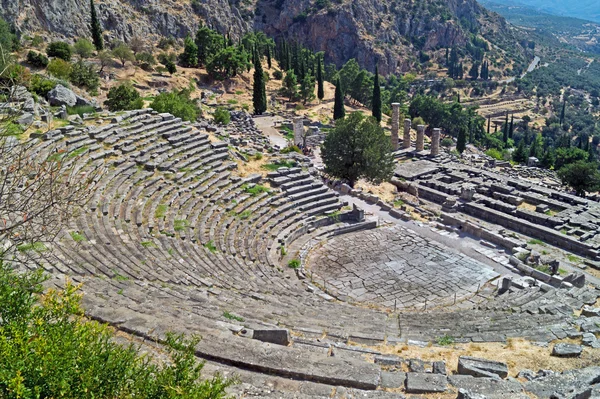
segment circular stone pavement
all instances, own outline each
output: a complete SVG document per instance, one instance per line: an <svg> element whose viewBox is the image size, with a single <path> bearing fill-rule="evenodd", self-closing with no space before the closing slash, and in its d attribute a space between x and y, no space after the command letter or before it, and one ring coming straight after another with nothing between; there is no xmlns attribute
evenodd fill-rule
<svg viewBox="0 0 600 399"><path fill-rule="evenodd" d="M305 266L311 271L316 282L321 284L325 283L328 292L348 301L372 304L393 308L395 300L398 308L411 308L436 307L453 304L455 295L460 299L474 295L480 285L499 276L491 267L425 238L412 231L399 226L352 233L332 238L311 252Z"/></svg>

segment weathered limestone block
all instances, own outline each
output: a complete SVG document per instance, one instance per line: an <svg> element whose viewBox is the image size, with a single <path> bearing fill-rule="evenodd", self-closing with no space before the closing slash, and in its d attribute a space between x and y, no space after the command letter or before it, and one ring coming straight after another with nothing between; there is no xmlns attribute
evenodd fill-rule
<svg viewBox="0 0 600 399"><path fill-rule="evenodd" d="M577 357L581 355L583 349L581 345L562 343L558 343L553 347L552 354L553 356L562 357Z"/></svg>
<svg viewBox="0 0 600 399"><path fill-rule="evenodd" d="M253 338L260 341L267 342L279 345L282 345L286 346L290 344L291 340L290 339L289 330L285 329L264 329L262 330L254 330Z"/></svg>
<svg viewBox="0 0 600 399"><path fill-rule="evenodd" d="M475 377L491 377L498 376L505 379L508 375L508 367L505 363L467 356L460 356L458 363L458 374L471 375Z"/></svg>

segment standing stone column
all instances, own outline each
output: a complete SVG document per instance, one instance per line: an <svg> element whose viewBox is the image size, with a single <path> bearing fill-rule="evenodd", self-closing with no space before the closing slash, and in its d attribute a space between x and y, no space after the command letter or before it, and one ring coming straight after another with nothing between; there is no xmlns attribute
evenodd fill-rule
<svg viewBox="0 0 600 399"><path fill-rule="evenodd" d="M435 156L439 155L440 149L440 143L441 129L437 128L433 129L431 145L431 156Z"/></svg>
<svg viewBox="0 0 600 399"><path fill-rule="evenodd" d="M400 103L392 103L392 126L391 139L393 150L396 151L399 149L399 123L400 107Z"/></svg>
<svg viewBox="0 0 600 399"><path fill-rule="evenodd" d="M303 118L294 118L293 122L294 140L294 145L298 145L303 144L304 129Z"/></svg>
<svg viewBox="0 0 600 399"><path fill-rule="evenodd" d="M418 125L417 128L417 136L416 147L416 151L419 152L424 150L424 141L425 129L425 125Z"/></svg>
<svg viewBox="0 0 600 399"><path fill-rule="evenodd" d="M403 148L410 148L411 144L411 138L410 134L411 126L411 120L407 118L407 119L404 120L404 125L403 144Z"/></svg>

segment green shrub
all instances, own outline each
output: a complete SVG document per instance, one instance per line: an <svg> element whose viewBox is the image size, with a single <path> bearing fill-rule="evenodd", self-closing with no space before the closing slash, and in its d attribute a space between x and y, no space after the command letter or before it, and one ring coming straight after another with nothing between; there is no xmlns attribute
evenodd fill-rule
<svg viewBox="0 0 600 399"><path fill-rule="evenodd" d="M295 145L291 145L281 150L281 153L286 154L293 152L302 153L302 152L299 147Z"/></svg>
<svg viewBox="0 0 600 399"><path fill-rule="evenodd" d="M85 87L88 91L92 93L96 92L100 84L99 75L95 68L92 64L88 64L80 60L72 66L72 70L70 76L70 81L77 86L81 87Z"/></svg>
<svg viewBox="0 0 600 399"><path fill-rule="evenodd" d="M72 57L72 48L68 43L64 42L52 42L47 46L46 52L49 57L54 57L62 59L66 61L70 61Z"/></svg>
<svg viewBox="0 0 600 399"><path fill-rule="evenodd" d="M31 66L39 68L44 68L48 66L49 60L46 56L40 53L33 51L29 51L27 55L27 61Z"/></svg>
<svg viewBox="0 0 600 399"><path fill-rule="evenodd" d="M300 260L296 259L293 259L288 262L288 267L293 269L297 269L299 268L301 264Z"/></svg>
<svg viewBox="0 0 600 399"><path fill-rule="evenodd" d="M219 107L215 110L214 115L214 120L217 124L218 123L225 125L229 124L231 119L230 112L223 108Z"/></svg>
<svg viewBox="0 0 600 399"><path fill-rule="evenodd" d="M82 58L87 58L91 57L95 49L93 43L88 40L84 38L79 38L75 43L73 47L73 49L78 56Z"/></svg>
<svg viewBox="0 0 600 399"><path fill-rule="evenodd" d="M275 70L273 73L273 78L277 80L282 80L283 78L283 72L279 70Z"/></svg>
<svg viewBox="0 0 600 399"><path fill-rule="evenodd" d="M71 74L73 67L71 63L59 58L57 58L50 61L47 68L48 73L57 78L61 79L68 80Z"/></svg>
<svg viewBox="0 0 600 399"><path fill-rule="evenodd" d="M105 104L111 112L126 110L131 110L143 108L144 103L138 91L130 84L125 83L120 85L112 87L109 91Z"/></svg>
<svg viewBox="0 0 600 399"><path fill-rule="evenodd" d="M143 52L136 54L136 60L140 67L141 68L145 71L151 71L156 63L156 59L155 58L151 53L147 52Z"/></svg>
<svg viewBox="0 0 600 399"><path fill-rule="evenodd" d="M95 107L86 105L81 105L83 106L79 106L67 107L67 113L70 115L78 115L82 117L83 117L84 114L91 114L96 112Z"/></svg>
<svg viewBox="0 0 600 399"><path fill-rule="evenodd" d="M504 160L502 151L499 150L494 148L491 148L485 152L486 155L497 160Z"/></svg>
<svg viewBox="0 0 600 399"><path fill-rule="evenodd" d="M31 46L37 48L38 48L42 45L44 41L42 37L39 35L35 35L31 40Z"/></svg>
<svg viewBox="0 0 600 399"><path fill-rule="evenodd" d="M151 104L151 108L160 113L170 113L177 117L187 121L196 121L201 114L201 111L194 100L190 99L190 94L188 90L183 90L178 92L169 92L161 93L155 97Z"/></svg>
<svg viewBox="0 0 600 399"><path fill-rule="evenodd" d="M114 341L113 330L106 325L86 319L80 304L81 298L75 285L68 283L63 290L49 290L42 297L44 277L40 271L18 274L7 266L0 265L0 312L2 319L0 326L0 351L2 358L0 365L0 397L9 399L28 398L160 398L180 399L225 398L225 389L235 381L218 376L205 381L201 379L202 364L197 363L194 352L199 337L189 339L169 333L164 342L169 361L163 363L139 354L134 345L122 346Z"/></svg>
<svg viewBox="0 0 600 399"><path fill-rule="evenodd" d="M452 147L454 144L454 140L453 142L452 138L447 137L442 140L441 141L440 145L443 147L448 148Z"/></svg>
<svg viewBox="0 0 600 399"><path fill-rule="evenodd" d="M57 83L50 79L44 78L42 75L34 74L29 82L29 91L35 93L40 96L46 97L47 93L56 87Z"/></svg>

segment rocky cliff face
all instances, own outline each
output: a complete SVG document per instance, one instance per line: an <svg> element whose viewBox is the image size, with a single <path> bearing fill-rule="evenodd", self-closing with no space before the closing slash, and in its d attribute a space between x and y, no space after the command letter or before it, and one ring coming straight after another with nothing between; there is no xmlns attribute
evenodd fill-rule
<svg viewBox="0 0 600 399"><path fill-rule="evenodd" d="M456 45L463 46L469 39L469 30L500 35L509 34L505 23L498 15L490 13L473 0L216 0L95 0L108 39L127 40L136 35L145 38L164 36L182 37L195 31L201 20L222 33L230 32L234 38L252 29L265 31L268 35L295 40L316 51L325 51L327 62L333 62L339 66L351 58L356 58L361 65L373 71L377 62L383 74L402 72L415 60L418 52ZM18 31L29 34L47 32L67 38L86 36L89 31L89 0L0 0L0 14L14 24Z"/></svg>

